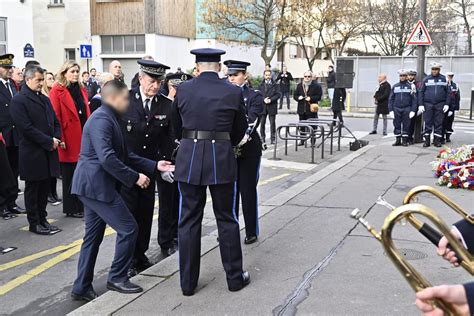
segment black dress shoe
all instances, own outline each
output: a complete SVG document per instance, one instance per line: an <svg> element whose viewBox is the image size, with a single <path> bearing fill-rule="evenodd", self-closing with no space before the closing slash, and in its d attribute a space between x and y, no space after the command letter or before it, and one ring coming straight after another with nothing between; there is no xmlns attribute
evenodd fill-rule
<svg viewBox="0 0 474 316"><path fill-rule="evenodd" d="M48 229L52 232L57 232L62 230L58 227L54 225L51 225L48 221L44 221L46 222L41 223L42 226Z"/></svg>
<svg viewBox="0 0 474 316"><path fill-rule="evenodd" d="M177 251L176 247L164 248L162 246L161 250L161 254L162 253L164 257L168 257L172 255Z"/></svg>
<svg viewBox="0 0 474 316"><path fill-rule="evenodd" d="M66 213L66 217L81 218L85 217L84 216L84 213L82 212L78 213Z"/></svg>
<svg viewBox="0 0 474 316"><path fill-rule="evenodd" d="M14 206L9 208L8 207L8 211L13 214L26 214L26 210L18 206Z"/></svg>
<svg viewBox="0 0 474 316"><path fill-rule="evenodd" d="M72 292L71 291L71 296L73 300L79 301L83 300L84 301L91 301L98 297L98 296L94 290L92 288L85 293L83 294L79 294Z"/></svg>
<svg viewBox="0 0 474 316"><path fill-rule="evenodd" d="M377 131L374 130L370 132L369 135L373 135L377 134Z"/></svg>
<svg viewBox="0 0 474 316"><path fill-rule="evenodd" d="M126 294L130 294L143 292L143 288L127 280L128 281L116 283L111 282L107 282L107 289L121 293Z"/></svg>
<svg viewBox="0 0 474 316"><path fill-rule="evenodd" d="M4 220L7 220L17 217L17 215L15 215L9 212L9 210L5 209L3 210L1 210L1 215Z"/></svg>
<svg viewBox="0 0 474 316"><path fill-rule="evenodd" d="M182 292L183 296L193 296L195 294L193 289L193 291L185 291L183 290Z"/></svg>
<svg viewBox="0 0 474 316"><path fill-rule="evenodd" d="M131 278L139 274L139 272L136 267L130 267L127 272L127 276L130 278Z"/></svg>
<svg viewBox="0 0 474 316"><path fill-rule="evenodd" d="M257 236L253 236L249 237L245 237L244 242L244 244L251 244L257 242L258 239Z"/></svg>
<svg viewBox="0 0 474 316"><path fill-rule="evenodd" d="M29 231L39 235L49 235L51 234L51 230L41 225L35 225L31 226L30 224Z"/></svg>
<svg viewBox="0 0 474 316"><path fill-rule="evenodd" d="M235 292L240 290L249 285L251 281L249 272L248 271L244 271L242 274L242 285L238 287L234 288L229 287L229 291Z"/></svg>

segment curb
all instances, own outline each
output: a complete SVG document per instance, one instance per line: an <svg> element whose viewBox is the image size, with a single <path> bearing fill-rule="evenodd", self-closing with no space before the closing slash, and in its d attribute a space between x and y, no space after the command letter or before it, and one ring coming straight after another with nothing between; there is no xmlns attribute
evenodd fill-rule
<svg viewBox="0 0 474 316"><path fill-rule="evenodd" d="M96 299L71 312L67 315L75 316L104 315L110 315L131 303L138 298L179 272L178 253L171 255L138 275L131 280L144 288L143 293L133 294L122 294L112 291L108 291ZM347 155L302 180L296 184L267 200L259 205L259 218L261 218L276 208L283 205L307 189L364 154L376 146L368 145L358 150ZM201 257L220 246L216 240L217 234L217 229L201 238ZM240 226L242 231L245 227L242 223ZM241 216L241 220L243 223L243 217Z"/></svg>

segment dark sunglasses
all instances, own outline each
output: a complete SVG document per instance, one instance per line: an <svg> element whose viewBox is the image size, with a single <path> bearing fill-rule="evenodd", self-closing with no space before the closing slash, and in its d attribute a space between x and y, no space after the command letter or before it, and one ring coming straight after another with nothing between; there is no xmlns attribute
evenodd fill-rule
<svg viewBox="0 0 474 316"><path fill-rule="evenodd" d="M304 78L311 78L313 76L304 76Z"/></svg>

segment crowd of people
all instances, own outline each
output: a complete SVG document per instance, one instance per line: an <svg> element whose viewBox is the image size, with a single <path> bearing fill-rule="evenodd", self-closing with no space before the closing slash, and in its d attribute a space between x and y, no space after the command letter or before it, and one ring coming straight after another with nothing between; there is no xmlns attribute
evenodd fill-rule
<svg viewBox="0 0 474 316"><path fill-rule="evenodd" d="M406 146L414 144L415 128L417 124L423 131L423 147L430 147L433 133L433 145L440 148L444 143L451 142L455 112L460 109L460 91L454 80L454 72L447 72L445 76L440 73L442 65L435 62L431 64L431 74L427 76L421 81L416 81L417 71L402 69L398 71L400 81L391 86L387 81L386 74L380 74L378 78L379 84L374 95L374 100L376 107L373 124L373 129L369 134L377 134L379 115L383 116L383 135L387 135L388 114L393 116L394 133L396 140L393 146Z"/></svg>
<svg viewBox="0 0 474 316"><path fill-rule="evenodd" d="M270 143L276 140L276 114L285 101L290 109L290 82L295 79L285 67L276 77L269 67L265 70L263 80L257 90L250 86L247 61L225 60L226 78L220 78L222 49L195 49L196 66L190 75L180 70L170 74L169 67L147 56L137 62L138 71L129 89L125 83L120 61L111 61L108 72L99 73L94 69L82 72L78 63L69 60L54 74L42 68L39 62L29 61L23 70L13 67L15 57L9 53L0 57L0 208L4 219L14 218L17 214L26 213L30 232L41 235L51 235L60 232L60 228L49 223L47 217L47 203L62 204L63 212L69 218L85 218L85 233L78 264L78 274L72 290L73 299L89 301L97 297L92 285L95 263L107 224L117 232L115 255L109 274L107 288L122 293L137 293L144 290L129 279L153 265L146 254L150 243L156 187L159 201L158 243L164 256L169 256L178 250L182 293L186 296L194 295L199 279L201 226L206 199L206 189L210 190L219 233L219 244L229 291L238 291L250 283L250 274L243 270L238 215L241 206L245 224L245 244L256 243L259 237L257 188L262 153L266 139L266 119L270 120ZM379 86L374 97L377 105L372 134L376 133L378 116L383 114L385 135L387 131L387 114L394 112L395 146L413 143L413 126L424 112L424 146L428 146L434 128L434 146L450 140L454 112L459 109L459 91L453 81L454 74L447 72L448 80L440 72L441 65L433 64L431 74L420 83L415 81L416 72L400 70L400 82L391 87L384 74L379 76ZM293 93L300 122L317 117L323 90L310 71L306 71ZM327 84L334 119L342 122L346 90L337 86L335 70L330 66ZM433 291L418 294L420 309L428 311L427 301L440 293ZM459 235L468 244L473 242L466 223L457 223ZM19 193L18 177L25 182L24 196L25 210L15 204ZM447 247L440 246L440 252L455 265L457 260ZM61 200L56 190L58 177L62 184ZM466 292L473 293L472 285L465 285Z"/></svg>

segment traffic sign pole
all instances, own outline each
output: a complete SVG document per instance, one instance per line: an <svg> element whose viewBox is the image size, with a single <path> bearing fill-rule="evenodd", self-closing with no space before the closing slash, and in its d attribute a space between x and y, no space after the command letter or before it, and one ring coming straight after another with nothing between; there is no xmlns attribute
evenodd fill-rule
<svg viewBox="0 0 474 316"><path fill-rule="evenodd" d="M425 75L424 71L426 45L417 45L417 79L420 83L424 79ZM419 143L423 142L422 132L423 126L423 113L418 119L414 120L415 124L414 129L414 142ZM420 8L420 15L419 17L421 21L426 24L427 0L419 0Z"/></svg>

